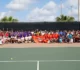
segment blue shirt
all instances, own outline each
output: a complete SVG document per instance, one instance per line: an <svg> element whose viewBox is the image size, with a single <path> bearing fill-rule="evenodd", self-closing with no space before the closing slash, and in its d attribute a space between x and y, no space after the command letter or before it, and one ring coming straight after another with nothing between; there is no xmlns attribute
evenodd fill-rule
<svg viewBox="0 0 80 70"><path fill-rule="evenodd" d="M58 33L61 35L63 35L63 32L61 31Z"/></svg>
<svg viewBox="0 0 80 70"><path fill-rule="evenodd" d="M70 39L73 37L72 34L69 34L68 37Z"/></svg>

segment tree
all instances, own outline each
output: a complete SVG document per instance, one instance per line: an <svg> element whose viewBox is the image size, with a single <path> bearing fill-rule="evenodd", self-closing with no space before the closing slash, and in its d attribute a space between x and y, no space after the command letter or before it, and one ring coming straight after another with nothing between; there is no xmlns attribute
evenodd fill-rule
<svg viewBox="0 0 80 70"><path fill-rule="evenodd" d="M62 15L56 18L57 23L58 22L70 22L75 21L74 17Z"/></svg>
<svg viewBox="0 0 80 70"><path fill-rule="evenodd" d="M18 20L17 19L13 19L13 22L18 22Z"/></svg>
<svg viewBox="0 0 80 70"><path fill-rule="evenodd" d="M8 21L7 16L6 16L0 20L3 21L5 21L3 22Z"/></svg>
<svg viewBox="0 0 80 70"><path fill-rule="evenodd" d="M9 18L8 16L8 21L12 22L13 21L13 17L11 15Z"/></svg>
<svg viewBox="0 0 80 70"><path fill-rule="evenodd" d="M2 18L1 21L2 22L18 22L18 19L16 19L11 16L9 17L6 16Z"/></svg>

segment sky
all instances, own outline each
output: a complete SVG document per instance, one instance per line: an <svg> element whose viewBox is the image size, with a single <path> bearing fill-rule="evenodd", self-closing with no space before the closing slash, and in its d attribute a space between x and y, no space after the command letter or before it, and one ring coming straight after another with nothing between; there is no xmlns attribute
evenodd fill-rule
<svg viewBox="0 0 80 70"><path fill-rule="evenodd" d="M74 16L76 20L78 20L77 15L78 17L78 0L0 0L0 19L4 17L5 16L14 16L12 17L16 18L21 22L41 22L42 21L55 22L55 19L56 17L61 15L61 4L62 6L62 14L70 16Z"/></svg>

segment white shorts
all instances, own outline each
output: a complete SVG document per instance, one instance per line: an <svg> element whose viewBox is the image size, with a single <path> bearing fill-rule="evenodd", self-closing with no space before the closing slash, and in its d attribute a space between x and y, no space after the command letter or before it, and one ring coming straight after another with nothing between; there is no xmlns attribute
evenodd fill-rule
<svg viewBox="0 0 80 70"><path fill-rule="evenodd" d="M25 37L25 40L28 41L29 39L29 37Z"/></svg>
<svg viewBox="0 0 80 70"><path fill-rule="evenodd" d="M29 40L33 39L32 38L32 36L29 36Z"/></svg>
<svg viewBox="0 0 80 70"><path fill-rule="evenodd" d="M73 43L73 39L70 39L70 42Z"/></svg>
<svg viewBox="0 0 80 70"><path fill-rule="evenodd" d="M18 39L18 42L21 42L21 39Z"/></svg>
<svg viewBox="0 0 80 70"><path fill-rule="evenodd" d="M11 36L11 38L14 38L14 36Z"/></svg>
<svg viewBox="0 0 80 70"><path fill-rule="evenodd" d="M22 36L21 41L24 41L24 37L23 38Z"/></svg>
<svg viewBox="0 0 80 70"><path fill-rule="evenodd" d="M0 41L0 45L2 45L2 38Z"/></svg>

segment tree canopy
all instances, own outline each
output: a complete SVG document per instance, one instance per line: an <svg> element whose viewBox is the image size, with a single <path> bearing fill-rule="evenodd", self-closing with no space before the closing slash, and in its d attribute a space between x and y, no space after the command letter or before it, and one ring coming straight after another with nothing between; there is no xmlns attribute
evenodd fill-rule
<svg viewBox="0 0 80 70"><path fill-rule="evenodd" d="M56 18L57 23L58 22L71 22L75 21L75 18L71 16L62 15Z"/></svg>
<svg viewBox="0 0 80 70"><path fill-rule="evenodd" d="M11 16L8 17L7 16L3 17L0 21L3 22L18 22L18 19L16 19Z"/></svg>

